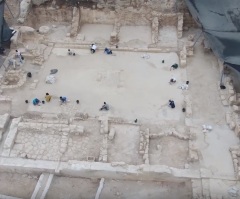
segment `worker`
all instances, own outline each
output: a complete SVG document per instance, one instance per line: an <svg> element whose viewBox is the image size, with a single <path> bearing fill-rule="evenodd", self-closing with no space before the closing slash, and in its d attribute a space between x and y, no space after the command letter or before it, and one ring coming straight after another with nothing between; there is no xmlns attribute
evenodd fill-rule
<svg viewBox="0 0 240 199"><path fill-rule="evenodd" d="M100 109L101 110L99 111L104 110L108 111L109 110L109 106L105 101L104 103Z"/></svg>

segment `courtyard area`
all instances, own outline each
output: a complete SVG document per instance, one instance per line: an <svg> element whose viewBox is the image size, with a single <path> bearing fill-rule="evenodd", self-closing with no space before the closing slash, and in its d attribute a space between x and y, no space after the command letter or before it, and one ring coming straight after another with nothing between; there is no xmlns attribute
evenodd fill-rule
<svg viewBox="0 0 240 199"><path fill-rule="evenodd" d="M181 106L183 102L183 95L181 90L177 87L186 81L186 73L185 69L174 70L170 71L170 66L178 62L178 56L174 53L159 54L155 53L148 53L149 59L140 58L147 53L122 52L116 51L114 56L104 54L102 50L98 50L95 54L91 54L89 50L74 50L76 57L67 55L67 49L54 48L48 60L44 65L44 69L39 76L39 82L36 88L32 93L32 98L36 97L42 100L46 92L50 93L53 97L52 103L47 103L40 107L35 107L30 104L29 110L33 111L52 112L61 112L61 108L66 110L69 114L73 114L73 105L79 112L86 112L92 116L98 116L102 114L107 114L110 116L121 117L130 120L138 119L155 123L161 120L180 120L183 116L181 112ZM51 69L57 69L56 80L54 84L49 85L44 82ZM71 101L63 108L59 106L59 96L66 96ZM110 111L106 113L99 112L99 109L105 100L110 106ZM172 110L167 106L169 98L176 102L176 109ZM170 85L168 80L173 76L177 79L176 85ZM80 105L76 107L75 102L78 98Z"/></svg>

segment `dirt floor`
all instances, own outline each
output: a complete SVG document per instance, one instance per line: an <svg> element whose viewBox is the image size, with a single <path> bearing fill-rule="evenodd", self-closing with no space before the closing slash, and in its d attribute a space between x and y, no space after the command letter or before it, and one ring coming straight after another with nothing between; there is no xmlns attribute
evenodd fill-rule
<svg viewBox="0 0 240 199"><path fill-rule="evenodd" d="M55 176L52 182L48 192L46 196L46 199L80 199L78 198L85 199L90 199L94 198L97 191L99 184L99 180L93 181L89 179L78 178L58 177Z"/></svg>
<svg viewBox="0 0 240 199"><path fill-rule="evenodd" d="M188 141L182 140L179 139L174 137L169 136L167 137L158 138L154 139L150 139L149 156L150 164L157 165L166 165L172 167L181 168L183 169L185 164L187 163L188 151Z"/></svg>
<svg viewBox="0 0 240 199"><path fill-rule="evenodd" d="M152 199L190 199L191 197L191 184L190 182L182 183L177 183L159 182L137 181L123 181L109 180L105 180L105 182L104 187L100 196L100 199L147 199L145 198Z"/></svg>
<svg viewBox="0 0 240 199"><path fill-rule="evenodd" d="M32 197L31 196L34 190L38 180L37 176L30 176L25 174L9 173L0 173L0 194L6 195L9 196L16 197L24 199L28 199Z"/></svg>
<svg viewBox="0 0 240 199"><path fill-rule="evenodd" d="M115 128L116 131L114 139L112 141L108 140L108 161L111 162L124 162L128 164L138 165L143 163L143 160L141 156L138 152L139 146L139 126L127 125L113 125L112 123L111 127Z"/></svg>
<svg viewBox="0 0 240 199"><path fill-rule="evenodd" d="M196 144L199 149L200 160L201 166L210 169L213 173L225 176L234 176L234 173L231 155L229 151L229 146L234 146L239 144L239 140L233 131L231 131L226 123L225 114L228 108L223 106L220 99L219 89L220 72L217 63L216 57L211 53L205 53L201 45L197 44L195 48L195 53L193 57L188 60L187 73L190 83L190 90L192 102L193 116L189 124L198 130ZM200 129L203 124L213 125L213 130L209 133L205 134L204 135ZM222 161L224 156L224 161Z"/></svg>
<svg viewBox="0 0 240 199"><path fill-rule="evenodd" d="M175 53L161 54L149 54L151 58L146 60L140 57L144 53L118 52L116 56L109 56L100 51L93 55L87 50L76 50L77 56L73 57L67 56L67 49L61 49L55 48L49 59L44 65L44 70L39 78L39 82L37 88L32 93L32 98L37 97L42 98L47 91L54 96L53 101L49 104L39 107L35 107L30 105L28 110L32 111L53 112L61 112L58 101L59 95L67 96L71 101L64 112L72 112L71 107L77 98L80 100L80 106L76 107L78 111L85 112L93 116L97 116L105 113L97 111L105 100L110 106L110 110L107 115L111 116L120 117L132 120L136 119L150 121L154 123L160 120L178 120L183 116L181 110L181 105L183 98L182 91L176 87L184 81L184 69L173 71L169 70L170 65L177 62L178 58ZM50 86L45 83L45 79L49 72L53 68L59 69L56 75L56 82ZM169 99L174 99L176 103L176 110L171 110L166 106ZM177 79L179 84L170 86L168 82L173 74ZM165 64L161 63L162 59L165 59Z"/></svg>

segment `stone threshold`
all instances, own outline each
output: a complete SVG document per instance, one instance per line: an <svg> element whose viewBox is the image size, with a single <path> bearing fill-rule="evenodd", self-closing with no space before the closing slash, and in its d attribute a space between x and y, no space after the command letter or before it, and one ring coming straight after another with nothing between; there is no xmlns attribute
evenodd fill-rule
<svg viewBox="0 0 240 199"><path fill-rule="evenodd" d="M217 179L238 181L234 176L226 175L213 175L210 170L204 169L197 170L187 169L182 169L174 168L163 165L128 165L123 162L115 162L109 163L95 162L77 161L73 160L66 162L47 161L41 160L35 160L16 158L0 157L0 172L12 172L34 174L50 173L55 175L64 176L74 177L91 178L106 178L122 180L136 180L157 181L161 181L182 182L193 179Z"/></svg>

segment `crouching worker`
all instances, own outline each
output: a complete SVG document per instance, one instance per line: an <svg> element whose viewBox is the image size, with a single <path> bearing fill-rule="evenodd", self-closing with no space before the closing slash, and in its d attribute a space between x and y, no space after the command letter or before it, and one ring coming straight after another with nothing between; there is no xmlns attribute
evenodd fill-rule
<svg viewBox="0 0 240 199"><path fill-rule="evenodd" d="M173 64L170 68L170 72L173 68L173 70L178 68L178 64L174 63L176 64Z"/></svg>
<svg viewBox="0 0 240 199"><path fill-rule="evenodd" d="M67 99L66 97L60 96L60 105L65 104L66 104L68 100Z"/></svg>
<svg viewBox="0 0 240 199"><path fill-rule="evenodd" d="M173 109L174 107L175 109L175 104L173 100L169 100L169 107Z"/></svg>
<svg viewBox="0 0 240 199"><path fill-rule="evenodd" d="M41 102L40 101L38 98L34 98L33 101L32 101L34 106L39 105L40 105Z"/></svg>
<svg viewBox="0 0 240 199"><path fill-rule="evenodd" d="M68 55L72 55L73 53L69 48L68 51Z"/></svg>
<svg viewBox="0 0 240 199"><path fill-rule="evenodd" d="M176 82L176 78L172 77L169 82L171 84L177 83Z"/></svg>
<svg viewBox="0 0 240 199"><path fill-rule="evenodd" d="M105 48L104 53L110 55L112 54L112 50L111 50L107 48Z"/></svg>
<svg viewBox="0 0 240 199"><path fill-rule="evenodd" d="M100 111L104 110L108 111L109 110L109 106L105 101L104 103L100 109Z"/></svg>
<svg viewBox="0 0 240 199"><path fill-rule="evenodd" d="M91 44L91 49L90 50L92 54L96 52L97 47L96 44Z"/></svg>
<svg viewBox="0 0 240 199"><path fill-rule="evenodd" d="M49 102L50 102L50 101L52 97L53 96L49 95L49 93L46 93L45 98L46 101Z"/></svg>

